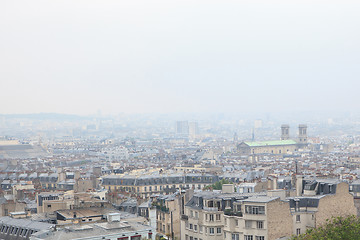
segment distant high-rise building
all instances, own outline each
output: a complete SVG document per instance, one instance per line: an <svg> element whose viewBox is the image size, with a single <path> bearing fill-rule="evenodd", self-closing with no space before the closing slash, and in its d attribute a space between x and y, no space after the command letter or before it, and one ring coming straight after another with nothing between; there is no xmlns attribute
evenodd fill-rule
<svg viewBox="0 0 360 240"><path fill-rule="evenodd" d="M188 135L189 133L189 125L188 121L177 121L176 124L176 134L183 135Z"/></svg>
<svg viewBox="0 0 360 240"><path fill-rule="evenodd" d="M262 128L262 125L263 123L261 119L258 119L254 121L254 127L255 129Z"/></svg>
<svg viewBox="0 0 360 240"><path fill-rule="evenodd" d="M238 136L236 132L234 133L233 142L236 143L238 142Z"/></svg>
<svg viewBox="0 0 360 240"><path fill-rule="evenodd" d="M192 137L197 137L195 136L199 135L199 133L198 122L189 122L188 127L189 135Z"/></svg>
<svg viewBox="0 0 360 240"><path fill-rule="evenodd" d="M290 129L289 125L285 124L284 123L281 127L281 140L289 140L290 138L289 127Z"/></svg>

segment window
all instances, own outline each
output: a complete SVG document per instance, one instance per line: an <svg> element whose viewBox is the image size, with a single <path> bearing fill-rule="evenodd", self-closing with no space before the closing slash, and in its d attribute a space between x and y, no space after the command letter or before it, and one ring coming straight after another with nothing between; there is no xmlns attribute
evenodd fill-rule
<svg viewBox="0 0 360 240"><path fill-rule="evenodd" d="M214 234L214 228L209 228L209 232L210 234Z"/></svg>
<svg viewBox="0 0 360 240"><path fill-rule="evenodd" d="M217 234L221 234L221 232L222 232L220 227L218 227L217 230Z"/></svg>
<svg viewBox="0 0 360 240"><path fill-rule="evenodd" d="M190 223L190 230L194 229L193 228L193 224Z"/></svg>
<svg viewBox="0 0 360 240"><path fill-rule="evenodd" d="M296 222L300 222L300 215L296 215Z"/></svg>
<svg viewBox="0 0 360 240"><path fill-rule="evenodd" d="M301 230L302 229L298 228L296 230L296 235L300 235L301 234Z"/></svg>
<svg viewBox="0 0 360 240"><path fill-rule="evenodd" d="M201 225L199 225L199 232L202 233L203 231L203 226Z"/></svg>
<svg viewBox="0 0 360 240"><path fill-rule="evenodd" d="M263 224L264 226L263 221L257 221L256 223L257 225L258 230L259 229L263 229L264 228Z"/></svg>
<svg viewBox="0 0 360 240"><path fill-rule="evenodd" d="M235 225L238 226L239 226L239 224L238 220L235 220Z"/></svg>
<svg viewBox="0 0 360 240"><path fill-rule="evenodd" d="M193 218L193 212L194 211L190 210L190 217Z"/></svg>
<svg viewBox="0 0 360 240"><path fill-rule="evenodd" d="M194 224L194 231L197 232L197 225Z"/></svg>
<svg viewBox="0 0 360 240"><path fill-rule="evenodd" d="M263 236L256 236L255 240L265 240L265 237Z"/></svg>
<svg viewBox="0 0 360 240"><path fill-rule="evenodd" d="M245 208L245 213L250 214L254 214L256 215L261 214L265 214L265 207L263 206L252 206L246 205Z"/></svg>
<svg viewBox="0 0 360 240"><path fill-rule="evenodd" d="M244 240L253 240L253 235L244 235Z"/></svg>
<svg viewBox="0 0 360 240"><path fill-rule="evenodd" d="M252 228L252 221L249 220L245 220L245 228L247 229Z"/></svg>
<svg viewBox="0 0 360 240"><path fill-rule="evenodd" d="M216 214L216 220L219 221L220 221L221 217L220 214Z"/></svg>
<svg viewBox="0 0 360 240"><path fill-rule="evenodd" d="M214 221L214 215L212 214L209 215L209 220L212 221Z"/></svg>
<svg viewBox="0 0 360 240"><path fill-rule="evenodd" d="M199 212L195 211L195 218L198 219L198 213Z"/></svg>
<svg viewBox="0 0 360 240"><path fill-rule="evenodd" d="M239 234L235 233L237 234L232 234L232 240L239 240Z"/></svg>
<svg viewBox="0 0 360 240"><path fill-rule="evenodd" d="M237 205L236 208L238 212L241 212L241 205Z"/></svg>

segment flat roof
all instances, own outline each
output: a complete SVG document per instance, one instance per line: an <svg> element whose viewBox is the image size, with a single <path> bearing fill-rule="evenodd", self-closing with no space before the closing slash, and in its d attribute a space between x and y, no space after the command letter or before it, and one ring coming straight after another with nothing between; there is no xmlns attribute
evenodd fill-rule
<svg viewBox="0 0 360 240"><path fill-rule="evenodd" d="M280 199L280 197L276 197L264 196L253 196L248 198L242 201L247 202L256 202L265 203L270 202L277 199Z"/></svg>

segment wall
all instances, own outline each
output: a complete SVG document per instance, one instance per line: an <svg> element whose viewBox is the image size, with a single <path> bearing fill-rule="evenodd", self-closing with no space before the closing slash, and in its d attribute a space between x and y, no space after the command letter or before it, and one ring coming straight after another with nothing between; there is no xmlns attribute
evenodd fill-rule
<svg viewBox="0 0 360 240"><path fill-rule="evenodd" d="M292 235L293 223L292 217L290 212L289 203L278 199L273 201L272 201L267 204L267 217L268 239L270 240L279 238L285 236L290 236Z"/></svg>
<svg viewBox="0 0 360 240"><path fill-rule="evenodd" d="M327 195L320 199L318 211L315 215L316 219L316 227L317 227L326 223L326 219L330 219L333 216L344 216L355 215L357 214L357 210L355 206L353 196L349 192L349 185L344 182L337 184L336 195Z"/></svg>

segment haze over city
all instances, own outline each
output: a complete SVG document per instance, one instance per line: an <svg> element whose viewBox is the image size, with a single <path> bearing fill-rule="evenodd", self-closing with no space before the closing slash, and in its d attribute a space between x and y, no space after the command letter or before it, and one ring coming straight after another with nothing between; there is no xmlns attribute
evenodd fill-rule
<svg viewBox="0 0 360 240"><path fill-rule="evenodd" d="M100 111L104 114L133 113L169 113L180 112L201 113L224 112L228 113L300 111L344 111L357 112L360 99L358 92L360 85L359 77L360 35L359 29L360 19L358 12L360 4L356 1L177 1L1 1L0 6L0 69L1 92L0 98L2 114L52 112L88 115Z"/></svg>
<svg viewBox="0 0 360 240"><path fill-rule="evenodd" d="M129 1L101 0L2 0L0 4L0 240L13 240L278 240L330 239L335 240L360 239L360 67L360 3L356 1L290 0L241 0L237 1L173 0L133 0Z"/></svg>

